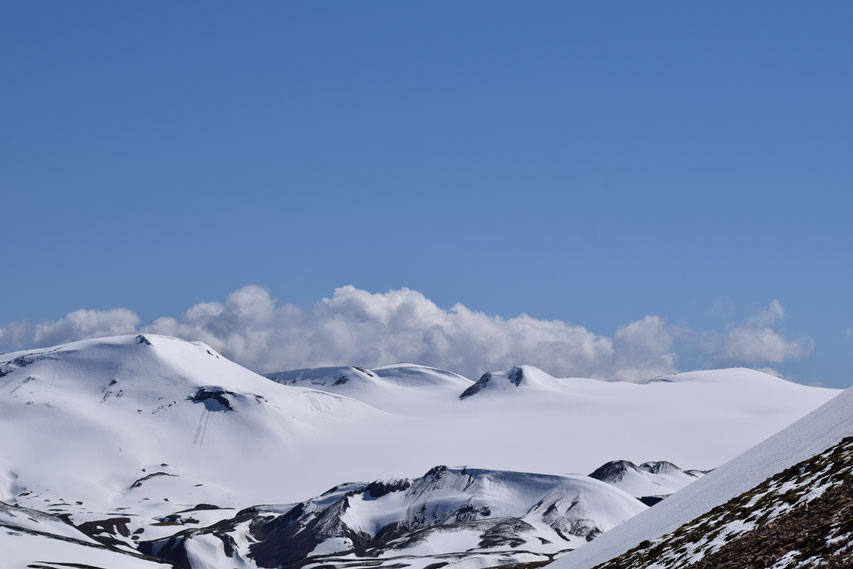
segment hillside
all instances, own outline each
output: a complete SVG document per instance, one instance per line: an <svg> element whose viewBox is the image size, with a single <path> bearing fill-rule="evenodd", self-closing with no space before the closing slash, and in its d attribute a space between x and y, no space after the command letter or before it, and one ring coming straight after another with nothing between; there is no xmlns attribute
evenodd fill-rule
<svg viewBox="0 0 853 569"><path fill-rule="evenodd" d="M648 568L674 569L680 567L731 569L747 566L771 566L788 569L808 567L853 567L853 437L848 437L832 447L781 472L747 492L731 500L658 540L644 542L630 551L597 567L601 569Z"/></svg>

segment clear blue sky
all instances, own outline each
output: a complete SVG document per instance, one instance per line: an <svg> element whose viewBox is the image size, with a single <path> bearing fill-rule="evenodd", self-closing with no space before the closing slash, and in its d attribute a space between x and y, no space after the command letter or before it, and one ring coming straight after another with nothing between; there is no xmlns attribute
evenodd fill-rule
<svg viewBox="0 0 853 569"><path fill-rule="evenodd" d="M603 334L650 313L699 329L725 327L778 299L787 311L786 333L815 340L812 354L775 366L796 377L842 386L853 384L853 196L853 5L848 2L648 3L626 2L253 2L4 2L0 8L0 196L2 200L0 322L53 320L76 308L130 307L146 320L180 312L200 300L220 300L243 284L264 284L280 299L307 306L344 284L378 292L407 285L446 307L458 302L490 314L527 314L577 323Z"/></svg>

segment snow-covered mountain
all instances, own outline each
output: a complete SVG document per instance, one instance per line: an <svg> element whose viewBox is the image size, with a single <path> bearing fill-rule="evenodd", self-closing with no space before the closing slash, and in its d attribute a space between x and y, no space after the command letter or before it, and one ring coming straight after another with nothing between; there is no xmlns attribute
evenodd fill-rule
<svg viewBox="0 0 853 569"><path fill-rule="evenodd" d="M344 480L412 479L438 464L473 465L484 485L520 486L543 475L521 475L510 484L506 473L550 472L557 486L571 480L588 495L597 487L596 509L611 499L615 505L628 494L585 477L562 476L567 472L589 472L612 458L640 463L652 457L698 468L712 468L833 397L837 391L797 385L757 372L739 369L682 374L638 384L575 378L555 378L529 365L491 373L489 381L475 382L449 372L406 363L377 369L329 368L272 374L275 382L227 360L205 344L152 335L115 337L0 355L0 500L12 508L28 508L64 520L101 543L134 554L141 543L155 544L191 529L225 527L235 544L201 532L190 541L199 560L220 546L240 552L246 528L230 527L249 512L256 523L277 511L257 504L297 504ZM687 479L677 473L648 472L646 481L668 490ZM388 508L388 520L408 523L408 518L387 499L370 501ZM529 555L552 555L549 537L520 544L540 543ZM433 537L424 541L429 549L454 532L431 528ZM602 530L610 526L611 516L595 514L589 518ZM513 510L505 515L531 525L526 512ZM476 520L481 536L495 522ZM456 499L477 502L476 495L461 493ZM462 477L461 469L449 469L448 479ZM529 508L536 502L528 496L518 503ZM644 507L631 497L632 508ZM409 533L427 529L409 527Z"/></svg>
<svg viewBox="0 0 853 569"><path fill-rule="evenodd" d="M765 514L778 516L787 512L795 505L818 497L831 486L846 484L848 491L851 478L843 473L852 466L845 456L851 444L843 439L853 436L853 387L849 389L800 420L653 507L617 527L589 545L568 554L553 564L556 569L587 569L601 565L638 546L644 549L660 542L665 534L682 535L689 530L693 521L708 516L699 532L695 526L691 531L696 538L684 544L675 566L682 567L691 559L697 560L700 546L705 544L707 553L725 543L723 534L754 528L760 516ZM839 452L829 470L825 470L826 456L821 456L829 450L829 454ZM728 501L745 496L742 505L733 510L724 506ZM792 558L778 567L798 566ZM771 496L765 503L760 503L763 495ZM849 526L846 533L841 527L843 537L851 534ZM803 469L788 470L799 463ZM627 561L619 567L636 566ZM774 507L759 511L767 503ZM720 522L713 529L710 521Z"/></svg>
<svg viewBox="0 0 853 569"><path fill-rule="evenodd" d="M281 386L227 360L206 345L157 336L127 336L67 344L56 348L4 355L0 365L0 500L84 517L125 509L156 516L172 512L176 506L165 501L178 499L184 506L213 501L226 507L287 498L294 492L311 493L310 473L285 474L287 492L280 492L283 473L291 472L295 460L307 458L317 444L346 437L350 425L364 421L381 426L386 415L357 400L312 389ZM344 440L327 446L330 451L347 446ZM319 458L317 469L330 464Z"/></svg>
<svg viewBox="0 0 853 569"><path fill-rule="evenodd" d="M565 387L563 383L545 372L533 366L518 366L512 368L483 374L477 382L470 386L458 396L461 400L476 395L480 397L499 394L504 395L509 394L517 396L522 395L528 396L532 395L552 392L561 393L565 391Z"/></svg>

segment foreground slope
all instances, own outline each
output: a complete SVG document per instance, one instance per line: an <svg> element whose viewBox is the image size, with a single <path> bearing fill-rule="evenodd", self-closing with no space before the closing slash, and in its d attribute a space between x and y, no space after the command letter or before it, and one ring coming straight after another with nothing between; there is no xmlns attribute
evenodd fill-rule
<svg viewBox="0 0 853 569"><path fill-rule="evenodd" d="M587 569L607 562L643 542L657 539L664 534L669 533L734 498L750 491L766 480L798 463L815 457L853 434L853 389L851 387L821 407L782 431L653 507L609 532L590 545L566 555L554 564L555 569Z"/></svg>
<svg viewBox="0 0 853 569"><path fill-rule="evenodd" d="M644 542L630 551L599 566L603 569L675 569L687 566L697 569L737 569L750 566L771 566L781 569L820 568L848 568L853 566L853 437L848 437L826 450L781 472L747 492L723 504L658 540Z"/></svg>

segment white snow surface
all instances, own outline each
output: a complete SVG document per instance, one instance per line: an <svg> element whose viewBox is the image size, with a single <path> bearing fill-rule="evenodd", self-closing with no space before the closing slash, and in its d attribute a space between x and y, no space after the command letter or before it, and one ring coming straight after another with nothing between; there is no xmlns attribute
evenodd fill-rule
<svg viewBox="0 0 853 569"><path fill-rule="evenodd" d="M685 373L649 380L643 383L613 382L582 378L555 378L535 367L526 365L494 372L484 388L461 400L459 396L475 383L455 374L408 364L361 371L354 368L325 368L266 374L288 384L303 385L356 398L398 417L398 426L373 440L396 450L397 464L383 464L383 471L359 474L357 479L374 479L386 476L413 476L437 464L469 465L486 468L532 472L590 472L610 460L625 459L639 464L651 460L668 460L684 468L706 470L719 466L832 398L840 391L801 385L757 371L740 368ZM432 378L415 389L410 379L417 374ZM366 424L353 429L354 434L373 432ZM516 385L512 380L521 369L523 379ZM384 456L372 456L371 460L384 461ZM335 385L344 375L350 380ZM411 467L399 468L405 462Z"/></svg>
<svg viewBox="0 0 853 569"><path fill-rule="evenodd" d="M264 374L268 378L279 383L287 385L307 387L349 396L360 400L376 408L409 415L416 415L425 407L420 403L425 399L442 399L451 401L472 384L471 380L455 373L431 367L414 364L397 364L373 369L367 369L350 366L311 368Z"/></svg>
<svg viewBox="0 0 853 569"><path fill-rule="evenodd" d="M79 543L53 539L45 536L22 533L9 528L0 527L0 554L2 558L0 565L4 569L25 569L36 564L40 567L55 569L68 569L70 562L81 566L99 568L144 569L171 569L171 565L141 559L103 548L85 546Z"/></svg>
<svg viewBox="0 0 853 569"><path fill-rule="evenodd" d="M853 435L853 388L849 388L813 412L768 439L651 508L601 536L589 545L567 554L551 565L555 569L589 569L620 555L643 541L656 539L752 488L773 475L809 458L838 443L845 437Z"/></svg>
<svg viewBox="0 0 853 569"><path fill-rule="evenodd" d="M5 505L0 501L0 566L4 569L22 569L37 564L44 567L53 567L56 562L56 569L60 569L70 563L95 567L118 567L130 569L151 569L168 567L168 565L141 559L107 548L59 518L33 510Z"/></svg>

